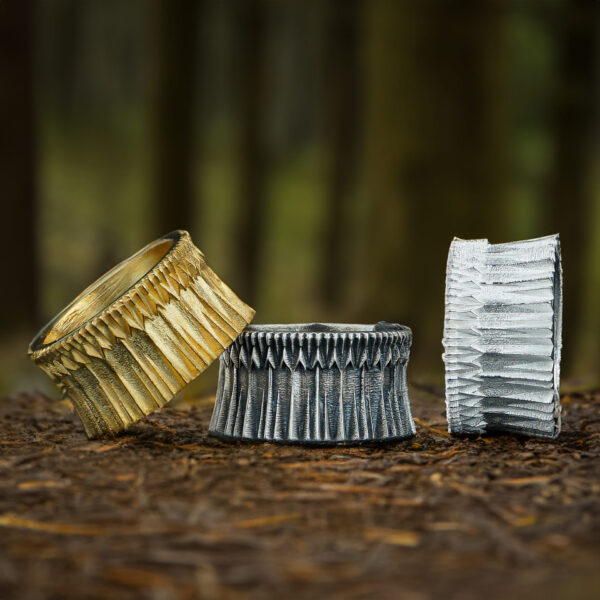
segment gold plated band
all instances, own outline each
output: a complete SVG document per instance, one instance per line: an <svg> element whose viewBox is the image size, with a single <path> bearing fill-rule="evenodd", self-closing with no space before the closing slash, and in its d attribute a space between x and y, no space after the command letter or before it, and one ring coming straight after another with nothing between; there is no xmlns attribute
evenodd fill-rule
<svg viewBox="0 0 600 600"><path fill-rule="evenodd" d="M185 231L177 231L158 239L115 267L89 287L36 335L29 348L31 359L53 379L61 390L72 402L90 439L119 432L165 404L180 390L210 365L237 337L254 316L254 310L241 301L206 264L204 256Z"/></svg>

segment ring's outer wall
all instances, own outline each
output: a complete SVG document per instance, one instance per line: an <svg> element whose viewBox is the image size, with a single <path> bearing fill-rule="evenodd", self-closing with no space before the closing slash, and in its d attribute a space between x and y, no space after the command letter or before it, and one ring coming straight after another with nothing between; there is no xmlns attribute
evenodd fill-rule
<svg viewBox="0 0 600 600"><path fill-rule="evenodd" d="M412 337L410 329L398 325L381 323L371 330L350 331L348 326L315 324L295 326L250 326L220 358L219 386L209 433L226 439L308 444L343 444L404 439L414 435L415 428L410 409L406 379L406 370ZM296 326L302 331L292 331Z"/></svg>
<svg viewBox="0 0 600 600"><path fill-rule="evenodd" d="M156 265L124 294L97 315L67 335L47 345L31 344L29 352L34 362L52 378L61 390L72 402L90 439L117 433L164 405L179 391L208 367L237 337L254 316L254 311L237 297L234 293L206 264L204 256L193 243L187 232L178 231L174 246Z"/></svg>
<svg viewBox="0 0 600 600"><path fill-rule="evenodd" d="M449 251L446 284L446 306L443 344L446 376L446 398L448 429L452 434L480 434L491 431L515 433L528 436L555 438L560 434L561 412L559 392L562 337L562 273L559 236L554 235L541 238L493 245L486 240L453 240Z"/></svg>

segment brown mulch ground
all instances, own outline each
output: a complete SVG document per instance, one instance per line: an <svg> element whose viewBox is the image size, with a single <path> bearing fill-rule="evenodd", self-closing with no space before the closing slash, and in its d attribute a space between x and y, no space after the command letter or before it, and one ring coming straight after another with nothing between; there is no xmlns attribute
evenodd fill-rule
<svg viewBox="0 0 600 600"><path fill-rule="evenodd" d="M412 399L419 432L415 440L387 446L311 449L248 444L228 445L205 435L212 407L210 400L168 408L115 440L88 442L78 422L65 405L55 403L40 395L22 395L0 401L0 598L38 599L53 598L144 598L159 600L202 598L485 598L600 598L600 394L574 394L564 398L564 430L557 443L506 436L456 440L446 434L443 398L414 389Z"/></svg>

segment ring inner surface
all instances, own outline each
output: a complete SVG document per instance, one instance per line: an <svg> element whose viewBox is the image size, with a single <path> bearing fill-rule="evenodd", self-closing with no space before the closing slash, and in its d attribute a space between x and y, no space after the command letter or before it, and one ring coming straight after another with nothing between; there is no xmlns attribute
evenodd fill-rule
<svg viewBox="0 0 600 600"><path fill-rule="evenodd" d="M253 332L292 333L336 333L353 332L357 333L362 332L373 332L381 330L377 325L353 324L319 323L304 323L300 324L284 324L262 325L254 324L246 327L245 332L249 333Z"/></svg>
<svg viewBox="0 0 600 600"><path fill-rule="evenodd" d="M159 239L144 248L109 271L86 289L66 308L46 334L42 343L48 344L70 333L101 312L121 296L147 273L165 256L175 243L174 239Z"/></svg>

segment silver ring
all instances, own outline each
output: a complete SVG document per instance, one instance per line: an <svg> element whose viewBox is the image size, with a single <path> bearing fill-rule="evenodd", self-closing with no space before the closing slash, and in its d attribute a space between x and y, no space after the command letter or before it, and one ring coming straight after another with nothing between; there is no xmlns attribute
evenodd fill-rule
<svg viewBox="0 0 600 600"><path fill-rule="evenodd" d="M562 317L562 277L559 236L555 235L537 239L493 245L486 240L454 240L450 248L447 267L445 324L443 341L446 376L446 399L448 428L451 433L478 434L489 431L503 431L532 436L556 438L560 431L560 404L559 393Z"/></svg>
<svg viewBox="0 0 600 600"><path fill-rule="evenodd" d="M410 329L396 324L381 323L374 325L307 324L287 325L254 325L246 328L233 345L221 355L218 391L209 431L211 435L227 439L309 444L332 444L403 439L414 435L415 428L410 409L406 379L406 370L412 337Z"/></svg>

